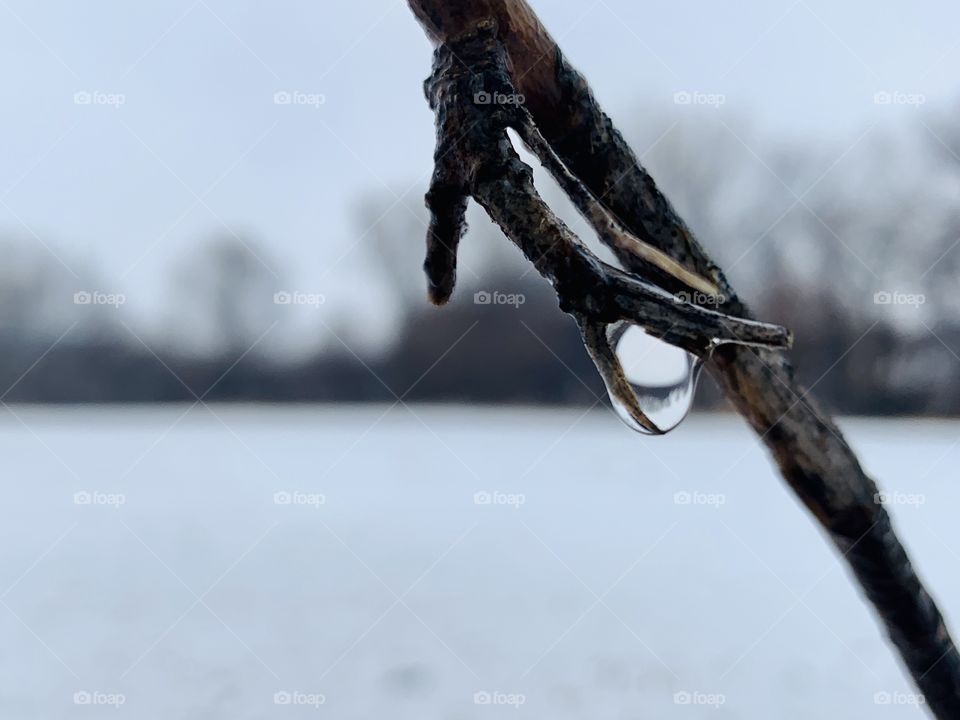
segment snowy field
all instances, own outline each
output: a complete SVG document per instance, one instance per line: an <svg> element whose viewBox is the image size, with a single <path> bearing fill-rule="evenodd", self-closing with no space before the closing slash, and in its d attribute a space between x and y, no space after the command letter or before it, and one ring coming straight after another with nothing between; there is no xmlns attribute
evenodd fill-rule
<svg viewBox="0 0 960 720"><path fill-rule="evenodd" d="M699 416L662 440L633 435L606 412L384 407L277 409L175 406L158 409L14 409L0 420L3 496L0 512L0 706L9 718L314 718L361 719L582 718L923 718L916 697L831 548L775 475L763 451L737 418ZM942 607L960 623L959 425L954 423L851 421L842 423L865 464L889 492L898 526Z"/></svg>

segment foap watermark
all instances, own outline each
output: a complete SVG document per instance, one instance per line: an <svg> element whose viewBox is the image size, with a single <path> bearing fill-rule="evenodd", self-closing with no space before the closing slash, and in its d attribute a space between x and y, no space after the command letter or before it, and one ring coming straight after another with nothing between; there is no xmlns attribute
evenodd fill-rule
<svg viewBox="0 0 960 720"><path fill-rule="evenodd" d="M879 91L874 94L874 104L880 106L896 106L919 107L926 104L927 99L925 95L920 93L911 93L900 91L888 91Z"/></svg>
<svg viewBox="0 0 960 720"><path fill-rule="evenodd" d="M897 291L879 291L874 294L874 304L880 306L905 306L918 308L926 303L926 296L922 294Z"/></svg>
<svg viewBox="0 0 960 720"><path fill-rule="evenodd" d="M298 306L318 308L325 304L326 298L323 294L317 293L297 291L280 291L274 294L273 300L275 305L284 306Z"/></svg>
<svg viewBox="0 0 960 720"><path fill-rule="evenodd" d="M81 690L73 693L73 703L76 705L113 707L118 709L126 703L126 696L120 693L112 693L94 690Z"/></svg>
<svg viewBox="0 0 960 720"><path fill-rule="evenodd" d="M726 699L725 695L718 693L709 693L698 691L680 691L674 694L674 704L681 706L697 706L719 708L726 704Z"/></svg>
<svg viewBox="0 0 960 720"><path fill-rule="evenodd" d="M473 496L473 501L475 505L482 506L504 506L518 509L524 505L527 500L525 494L515 493L509 493L498 491L478 491Z"/></svg>
<svg viewBox="0 0 960 720"><path fill-rule="evenodd" d="M82 490L74 493L73 498L74 504L79 506L110 507L115 509L119 509L126 504L126 496L121 493L109 493L98 491L92 491Z"/></svg>
<svg viewBox="0 0 960 720"><path fill-rule="evenodd" d="M73 304L81 306L105 306L117 308L125 304L127 300L125 295L121 293L109 293L101 291L88 291L84 290L74 293L73 298Z"/></svg>
<svg viewBox="0 0 960 720"><path fill-rule="evenodd" d="M681 106L701 106L719 108L726 104L727 100L725 95L720 93L709 93L701 91L679 91L674 93L673 98L674 104Z"/></svg>
<svg viewBox="0 0 960 720"><path fill-rule="evenodd" d="M293 690L295 691L279 691L274 693L273 700L274 704L280 706L294 706L319 708L326 704L326 695L319 693L312 693Z"/></svg>
<svg viewBox="0 0 960 720"><path fill-rule="evenodd" d="M727 502L726 495L717 493L707 493L700 491L680 491L675 493L673 499L675 505L682 506L699 506L710 507L718 509L724 506Z"/></svg>
<svg viewBox="0 0 960 720"><path fill-rule="evenodd" d="M318 93L310 93L299 91L276 91L273 96L273 101L275 105L282 106L290 106L305 107L317 109L326 104L326 96Z"/></svg>
<svg viewBox="0 0 960 720"><path fill-rule="evenodd" d="M890 506L903 506L919 508L926 504L927 500L925 494L915 493L907 493L896 491L881 491L875 494L874 499L875 503L879 505Z"/></svg>
<svg viewBox="0 0 960 720"><path fill-rule="evenodd" d="M525 95L516 93L507 94L496 92L491 93L485 91L481 91L474 94L474 104L479 105L521 106L525 104Z"/></svg>
<svg viewBox="0 0 960 720"><path fill-rule="evenodd" d="M507 306L517 308L521 307L526 303L526 299L525 295L517 293L505 293L497 291L480 291L474 294L474 304L488 306Z"/></svg>
<svg viewBox="0 0 960 720"><path fill-rule="evenodd" d="M119 93L115 93L99 91L84 91L75 92L73 96L73 101L75 105L82 106L103 106L118 109L126 104L126 95Z"/></svg>
<svg viewBox="0 0 960 720"><path fill-rule="evenodd" d="M526 695L519 693L510 693L499 691L476 691L473 696L473 701L475 705L488 706L497 706L512 707L517 709L526 704Z"/></svg>
<svg viewBox="0 0 960 720"><path fill-rule="evenodd" d="M724 305L727 301L727 297L722 294L711 294L698 291L682 291L674 294L674 301L679 304L686 303L703 306L711 306L718 307Z"/></svg>
<svg viewBox="0 0 960 720"><path fill-rule="evenodd" d="M309 493L298 491L280 491L273 494L273 501L275 505L282 506L307 507L318 509L326 504L327 500L325 494L315 493Z"/></svg>
<svg viewBox="0 0 960 720"><path fill-rule="evenodd" d="M926 700L924 695L919 693L897 692L881 691L874 694L874 704L881 706L926 706Z"/></svg>

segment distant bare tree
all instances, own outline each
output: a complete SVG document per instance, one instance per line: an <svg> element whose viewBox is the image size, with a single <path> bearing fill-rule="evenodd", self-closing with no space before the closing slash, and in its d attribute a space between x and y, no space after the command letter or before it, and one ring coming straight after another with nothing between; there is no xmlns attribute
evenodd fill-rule
<svg viewBox="0 0 960 720"><path fill-rule="evenodd" d="M278 318L278 308L274 301L274 294L280 290L280 284L261 249L233 237L220 237L211 241L181 260L175 272L168 305L174 315L170 320L170 334L176 344L191 351L207 355L236 357L248 351Z"/></svg>

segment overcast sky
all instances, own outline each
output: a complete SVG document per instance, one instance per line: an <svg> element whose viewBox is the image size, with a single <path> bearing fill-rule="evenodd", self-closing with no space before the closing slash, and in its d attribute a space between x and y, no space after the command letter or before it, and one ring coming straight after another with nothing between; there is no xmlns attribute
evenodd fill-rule
<svg viewBox="0 0 960 720"><path fill-rule="evenodd" d="M25 237L46 247L80 275L75 257L104 268L136 304L156 301L160 281L174 257L216 233L243 235L269 248L263 259L294 286L325 291L339 309L352 302L344 287L364 280L364 228L357 217L357 202L369 192L396 193L399 202L417 212L431 164L433 120L420 93L432 51L403 0L362 0L352 3L233 0L0 0L0 58L6 110L0 118L0 234ZM672 107L677 92L723 95L722 112L747 116L768 137L853 138L869 123L909 117L915 107L876 105L875 94L884 91L923 98L927 107L948 106L960 97L960 6L946 0L846 0L743 0L739 2L603 0L531 0L576 67L585 72L608 111L624 126L640 113ZM291 105L275 104L278 92L300 93ZM409 267L419 273L419 245Z"/></svg>

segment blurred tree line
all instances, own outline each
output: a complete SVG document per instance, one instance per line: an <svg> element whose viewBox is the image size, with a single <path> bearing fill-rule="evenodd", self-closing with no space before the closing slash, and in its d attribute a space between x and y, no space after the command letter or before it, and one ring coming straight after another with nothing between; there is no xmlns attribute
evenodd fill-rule
<svg viewBox="0 0 960 720"><path fill-rule="evenodd" d="M394 194L370 195L357 207L357 238L364 268L345 279L347 300L378 288L378 313L388 319L389 332L375 342L357 340L359 316L327 296L288 288L264 264L265 250L238 236L216 237L190 253L173 271L160 325L148 331L130 310L128 299L87 268L82 281L32 238L0 240L5 259L0 274L0 395L4 402L72 403L193 401L452 402L595 404L604 392L571 320L559 311L553 291L473 207L454 301L444 310L428 306L420 268L426 217L416 191L399 202ZM839 413L960 415L960 130L949 116L918 111L916 122L899 128L877 126L841 145L803 139L777 142L759 136L748 124L687 110L637 126L630 138L654 176L762 319L784 323L796 331L795 358L804 382ZM573 228L585 234L585 227L548 178L538 174L538 186ZM711 386L701 391L700 404L714 407L723 401ZM317 340L292 351L291 336Z"/></svg>

